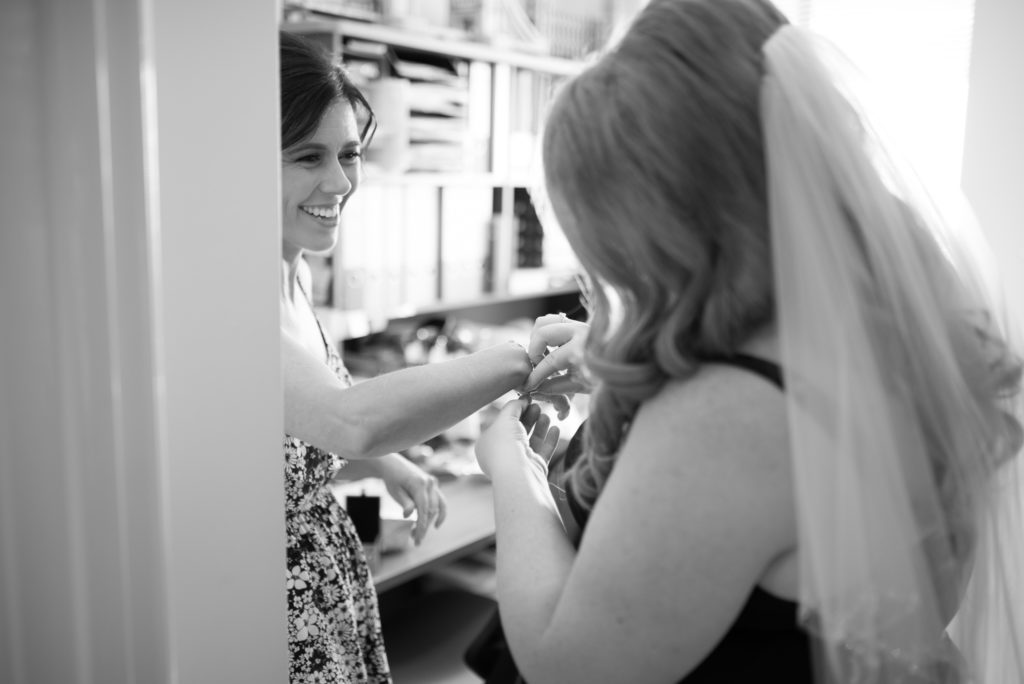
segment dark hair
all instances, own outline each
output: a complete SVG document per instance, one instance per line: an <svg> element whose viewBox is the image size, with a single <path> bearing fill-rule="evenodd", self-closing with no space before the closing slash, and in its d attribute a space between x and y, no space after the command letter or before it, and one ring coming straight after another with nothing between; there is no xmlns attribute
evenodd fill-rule
<svg viewBox="0 0 1024 684"><path fill-rule="evenodd" d="M366 98L345 72L342 66L333 61L326 52L306 39L285 31L279 31L280 89L281 125L281 147L286 149L307 138L313 134L328 108L337 101L344 100L351 104L358 120L361 124L360 139L364 146L369 144L376 129L376 118Z"/></svg>
<svg viewBox="0 0 1024 684"><path fill-rule="evenodd" d="M561 91L549 115L543 140L545 175L553 197L561 195L565 233L594 284L587 363L599 383L592 400L586 454L572 471L574 492L587 507L597 498L636 410L671 378L687 378L697 370L700 355L731 353L773 318L772 268L759 99L763 68L762 45L787 19L768 3L760 0L651 0L615 48ZM619 300L620 320L612 320L611 294Z"/></svg>

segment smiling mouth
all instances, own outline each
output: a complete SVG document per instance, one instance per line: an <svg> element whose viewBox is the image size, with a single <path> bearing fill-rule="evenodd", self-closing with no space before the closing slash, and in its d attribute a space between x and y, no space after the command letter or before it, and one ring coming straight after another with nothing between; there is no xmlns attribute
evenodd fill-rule
<svg viewBox="0 0 1024 684"><path fill-rule="evenodd" d="M299 206L300 210L318 219L330 221L335 220L338 218L340 211L340 205L333 205L326 207L304 206Z"/></svg>

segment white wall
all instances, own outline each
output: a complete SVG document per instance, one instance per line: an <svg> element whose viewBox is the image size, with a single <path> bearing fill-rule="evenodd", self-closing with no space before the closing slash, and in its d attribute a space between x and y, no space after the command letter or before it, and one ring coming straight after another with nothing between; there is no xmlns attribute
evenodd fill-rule
<svg viewBox="0 0 1024 684"><path fill-rule="evenodd" d="M1024 146L1024 26L1024 3L1019 0L976 0L963 170L963 187L993 249L1005 293L1007 309L1013 318L1013 333L1020 350L1024 321ZM1004 659L1008 653L1020 653L1024 622L1019 610L1024 603L1024 587L1020 582L1024 560L1018 547L1016 556L1009 549L1002 549L1004 561L1012 569L1008 578L1016 582L1007 601L1018 608L1016 635L1001 626L983 637L990 654ZM1024 464L1017 458L1016 475L1021 494L1018 504L1024 507ZM1013 676L996 669L987 680L992 682L1002 682Z"/></svg>
<svg viewBox="0 0 1024 684"><path fill-rule="evenodd" d="M1019 0L976 0L963 171L963 187L994 249L1001 273L1009 307L1019 322L1024 322L1024 39L1024 3Z"/></svg>
<svg viewBox="0 0 1024 684"><path fill-rule="evenodd" d="M286 681L282 436L277 297L280 246L277 157L276 0L6 0L0 4L0 681L86 684Z"/></svg>

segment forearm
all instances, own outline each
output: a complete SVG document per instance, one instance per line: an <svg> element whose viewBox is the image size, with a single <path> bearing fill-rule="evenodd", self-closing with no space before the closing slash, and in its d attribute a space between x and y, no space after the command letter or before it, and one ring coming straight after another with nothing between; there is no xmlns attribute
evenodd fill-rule
<svg viewBox="0 0 1024 684"><path fill-rule="evenodd" d="M405 458L399 454L391 453L372 459L355 459L348 461L346 465L334 475L337 479L349 481L372 477L382 477L381 467L381 462L386 459L397 458Z"/></svg>
<svg viewBox="0 0 1024 684"><path fill-rule="evenodd" d="M285 360L286 428L289 434L350 459L369 458L400 450L429 439L507 392L520 386L529 374L531 365L525 351L513 343L506 343L449 361L404 369L376 377L349 388L325 380L322 373L292 353Z"/></svg>
<svg viewBox="0 0 1024 684"><path fill-rule="evenodd" d="M528 681L565 681L558 655L559 646L552 636L555 632L556 609L575 557L575 551L567 537L546 480L532 469L514 466L509 468L498 468L492 475L497 533L497 592L504 630L518 665Z"/></svg>

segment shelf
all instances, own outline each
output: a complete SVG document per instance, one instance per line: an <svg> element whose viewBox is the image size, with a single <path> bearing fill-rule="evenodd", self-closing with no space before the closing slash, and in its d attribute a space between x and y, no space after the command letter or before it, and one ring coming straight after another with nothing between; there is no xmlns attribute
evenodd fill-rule
<svg viewBox="0 0 1024 684"><path fill-rule="evenodd" d="M399 307L391 311L375 323L362 311L347 311L329 307L316 307L316 313L327 334L333 339L338 340L358 338L383 331L389 321L431 316L461 311L506 305L512 305L550 298L577 294L581 291L575 284L525 293L487 295L463 300L441 301L432 304L415 307Z"/></svg>
<svg viewBox="0 0 1024 684"><path fill-rule="evenodd" d="M469 299L438 302L434 305L421 306L414 309L393 311L392 319L409 318L413 317L447 312L462 309L490 306L574 294L579 292L579 288L574 285L522 293L486 295Z"/></svg>
<svg viewBox="0 0 1024 684"><path fill-rule="evenodd" d="M509 187L532 189L538 185L539 179L531 179L524 176L509 177L485 172L438 173L432 172L414 172L402 173L376 172L371 169L367 169L361 182L368 185L445 187L452 186Z"/></svg>
<svg viewBox="0 0 1024 684"><path fill-rule="evenodd" d="M493 543L495 532L492 491L489 481L482 476L469 476L441 483L440 487L447 501L449 512L446 522L440 528L431 529L420 545L397 553L382 555L380 567L373 572L374 583L378 592L383 592L461 557L480 551Z"/></svg>
<svg viewBox="0 0 1024 684"><path fill-rule="evenodd" d="M456 90L466 96L464 151L465 168L426 161L414 167L439 170L395 172L406 164L389 165L374 158L365 165L363 189L345 209L336 258L328 265L330 294L318 299L338 307L323 310L323 321L335 340L360 338L385 329L389 321L452 314L483 324L496 324L519 317L530 317L545 306L565 303L580 292L568 271L578 270L556 225L544 230L547 253L541 259L537 220L523 204L542 179L537 148L543 113L559 82L583 69L580 62L470 40L461 30L439 28L419 30L340 17L306 17L283 24L285 29L327 44L334 59L345 59L345 39L394 48L403 61L431 63L430 55L441 55L469 62ZM412 105L397 97L396 102L370 89L367 96L383 98L378 110L383 129L403 116L411 118ZM516 268L518 264L546 264L550 273L541 268ZM481 294L486 281L500 294ZM402 71L378 63L381 74ZM395 150L405 143L396 133Z"/></svg>
<svg viewBox="0 0 1024 684"><path fill-rule="evenodd" d="M516 186L512 179L502 178L495 174L483 172L442 173L438 172L415 172L401 173L377 172L371 168L366 168L362 182L366 184L383 185L416 186L435 186L439 187L467 185L485 187Z"/></svg>
<svg viewBox="0 0 1024 684"><path fill-rule="evenodd" d="M325 18L284 23L282 28L297 33L332 33L346 37L382 43L398 47L445 55L468 60L506 64L511 66L555 75L570 76L578 74L582 67L581 62L544 55L537 55L491 45L433 35L385 25L343 19Z"/></svg>

